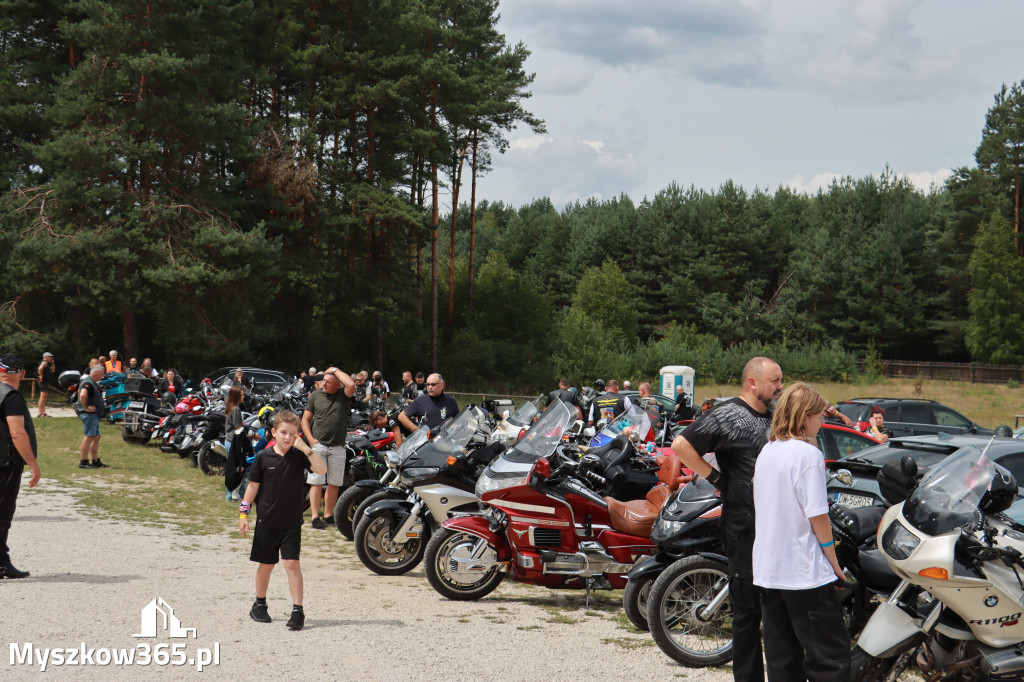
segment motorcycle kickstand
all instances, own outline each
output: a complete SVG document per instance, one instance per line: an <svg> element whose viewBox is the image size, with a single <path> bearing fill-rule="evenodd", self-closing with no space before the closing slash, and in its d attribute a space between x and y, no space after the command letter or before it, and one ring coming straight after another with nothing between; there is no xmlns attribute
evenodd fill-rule
<svg viewBox="0 0 1024 682"><path fill-rule="evenodd" d="M589 609L589 604L591 592L592 588L593 578L586 578L586 592L585 609Z"/></svg>

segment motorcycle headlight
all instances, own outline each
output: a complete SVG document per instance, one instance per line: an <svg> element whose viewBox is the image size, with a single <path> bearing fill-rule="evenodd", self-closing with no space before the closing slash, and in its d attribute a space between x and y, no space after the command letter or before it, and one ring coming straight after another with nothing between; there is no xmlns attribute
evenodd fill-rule
<svg viewBox="0 0 1024 682"><path fill-rule="evenodd" d="M495 491L510 487L522 485L526 483L527 476L519 472L515 472L510 474L500 474L493 472L489 467L478 479L475 489L475 493L478 498L486 493Z"/></svg>
<svg viewBox="0 0 1024 682"><path fill-rule="evenodd" d="M664 543L683 530L686 523L681 521L672 521L659 516L652 527L651 536L651 540L657 544Z"/></svg>
<svg viewBox="0 0 1024 682"><path fill-rule="evenodd" d="M920 543L920 539L897 520L893 522L883 534L882 549L886 555L896 560L904 560L908 558Z"/></svg>
<svg viewBox="0 0 1024 682"><path fill-rule="evenodd" d="M417 467L404 470L400 476L400 480L407 485L411 485L419 481L431 478L437 475L439 471L439 467Z"/></svg>

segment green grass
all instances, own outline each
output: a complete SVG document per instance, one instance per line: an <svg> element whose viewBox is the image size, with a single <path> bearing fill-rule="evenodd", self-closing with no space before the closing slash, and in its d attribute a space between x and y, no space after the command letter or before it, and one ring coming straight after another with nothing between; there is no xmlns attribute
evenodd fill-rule
<svg viewBox="0 0 1024 682"><path fill-rule="evenodd" d="M622 648L629 650L655 646L655 642L651 639L642 639L627 637L621 637L617 638L603 638L602 641L607 644L614 644Z"/></svg>
<svg viewBox="0 0 1024 682"><path fill-rule="evenodd" d="M99 456L112 468L99 470L83 470L78 468L82 428L81 421L73 418L34 419L38 445L38 457L44 481L35 489L23 489L22 494L45 494L46 489L54 487L72 492L85 512L122 520L158 525L170 525L187 534L237 534L237 504L224 501L223 478L206 476L186 459L160 451L155 445L145 446L129 445L121 439L119 426L102 423Z"/></svg>

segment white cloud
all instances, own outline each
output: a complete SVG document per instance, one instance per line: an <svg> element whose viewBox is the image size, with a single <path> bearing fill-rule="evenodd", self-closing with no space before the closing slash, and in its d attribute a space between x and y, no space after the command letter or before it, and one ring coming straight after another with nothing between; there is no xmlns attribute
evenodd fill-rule
<svg viewBox="0 0 1024 682"><path fill-rule="evenodd" d="M550 138L538 135L534 135L530 137L520 138L510 141L508 149L509 152L523 152L532 155L540 149Z"/></svg>
<svg viewBox="0 0 1024 682"><path fill-rule="evenodd" d="M831 172L822 172L814 175L806 181L801 174L796 174L788 182L782 183L796 192L812 195L817 194L819 190L824 191L835 181L843 179L847 175ZM906 178L919 191L927 193L942 186L945 181L953 174L949 168L942 168L935 171L925 171L897 174L897 176ZM873 176L878 178L879 174Z"/></svg>

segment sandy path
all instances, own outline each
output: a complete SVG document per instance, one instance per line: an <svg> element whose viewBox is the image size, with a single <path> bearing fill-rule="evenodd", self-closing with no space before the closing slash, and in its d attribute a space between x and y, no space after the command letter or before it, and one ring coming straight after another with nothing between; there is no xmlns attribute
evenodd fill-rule
<svg viewBox="0 0 1024 682"><path fill-rule="evenodd" d="M275 570L268 597L273 624L255 624L247 616L253 597L254 565L248 561L249 542L236 536L189 536L163 526L120 522L85 515L72 494L45 478L38 489L22 492L10 539L15 565L33 573L28 580L0 581L0 630L5 648L0 668L5 679L40 679L39 665L10 664L12 642L39 648L134 648L139 644L183 643L186 657L196 657L198 648L220 647L220 663L198 674L187 666L49 666L45 679L135 679L158 672L175 678L361 680L651 679L730 680L729 672L681 668L648 643L651 638L624 631L618 618L622 611L606 597L592 610L558 608L579 595L505 582L493 595L479 602L458 603L439 598L418 569L406 576L386 578L368 572L335 530L316 531L304 526L303 566L307 620L303 632L285 629L290 603L283 568ZM140 611L158 596L171 605L182 626L197 629L198 638L132 638L142 631ZM224 518L234 517L234 506L227 504Z"/></svg>

